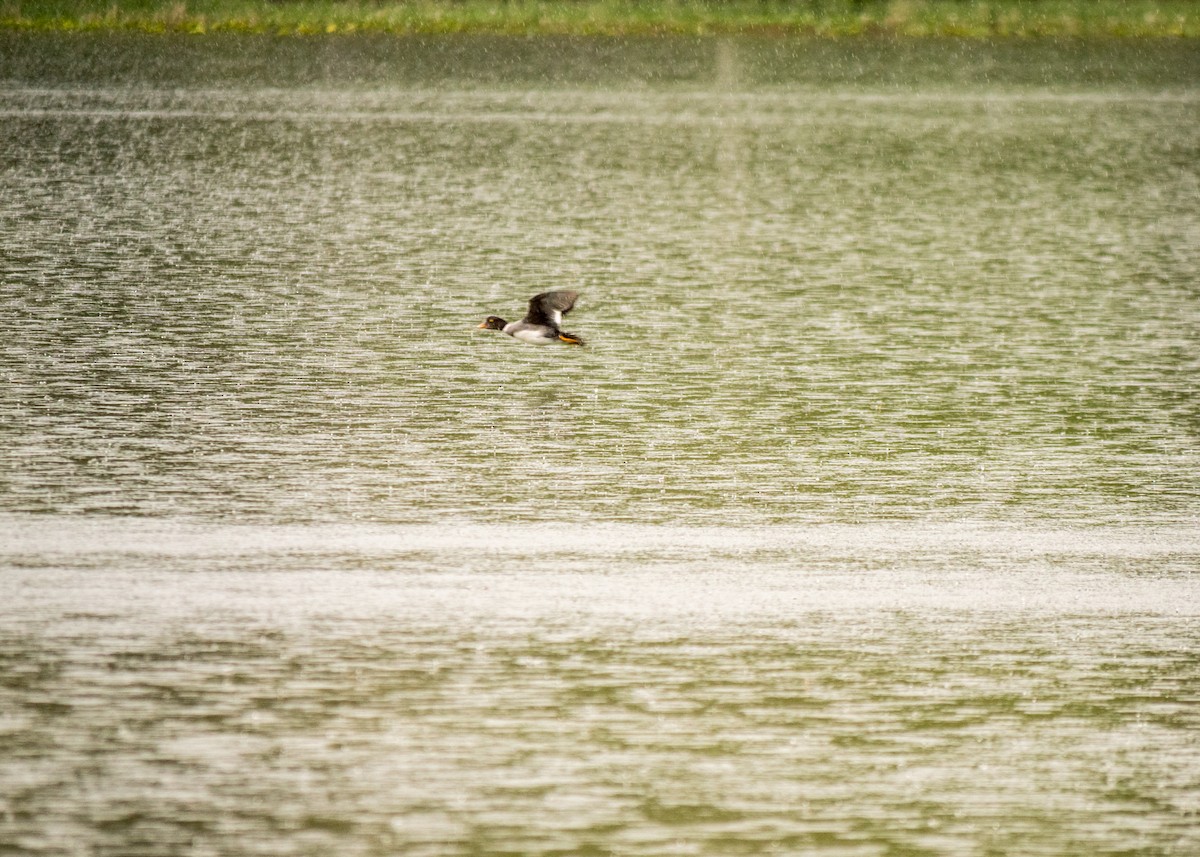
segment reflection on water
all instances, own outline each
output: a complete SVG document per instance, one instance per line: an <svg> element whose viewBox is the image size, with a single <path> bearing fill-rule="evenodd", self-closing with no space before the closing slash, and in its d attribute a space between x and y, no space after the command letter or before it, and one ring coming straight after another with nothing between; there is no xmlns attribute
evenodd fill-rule
<svg viewBox="0 0 1200 857"><path fill-rule="evenodd" d="M624 525L605 527L238 526L28 517L8 556L12 597L0 611L6 831L30 853L61 853L82 840L102 851L161 853L705 853L1118 853L1188 853L1196 848L1198 637L1200 537L1194 527L1066 530L986 525L833 525L745 530Z"/></svg>
<svg viewBox="0 0 1200 857"><path fill-rule="evenodd" d="M334 41L213 40L201 65L195 42L115 38L41 43L10 35L0 103L0 573L0 844L17 854L1188 853L1197 850L1197 544L1200 225L1196 56L1178 45L1086 47L823 44L672 41L562 43ZM473 328L554 285L582 291L572 323L590 347L535 350Z"/></svg>

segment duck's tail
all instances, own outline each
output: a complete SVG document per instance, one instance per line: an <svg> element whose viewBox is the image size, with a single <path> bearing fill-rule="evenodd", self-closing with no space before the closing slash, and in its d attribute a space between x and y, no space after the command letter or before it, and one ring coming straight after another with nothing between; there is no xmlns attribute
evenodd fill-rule
<svg viewBox="0 0 1200 857"><path fill-rule="evenodd" d="M568 333L563 331L559 331L558 336L559 340L565 343L583 346L585 341L582 338L575 334Z"/></svg>

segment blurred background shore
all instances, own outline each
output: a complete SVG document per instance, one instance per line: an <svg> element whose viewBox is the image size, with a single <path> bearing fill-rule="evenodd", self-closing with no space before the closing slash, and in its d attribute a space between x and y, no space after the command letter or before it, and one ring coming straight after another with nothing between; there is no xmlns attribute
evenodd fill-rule
<svg viewBox="0 0 1200 857"><path fill-rule="evenodd" d="M887 37L1025 38L1036 37L1093 38L1200 38L1200 4L1192 0L790 0L724 0L429 0L365 2L361 0L99 0L4 0L0 5L0 29L61 30L125 30L197 33L229 31L307 35L355 32L422 33L474 32L583 35L745 33L834 37Z"/></svg>

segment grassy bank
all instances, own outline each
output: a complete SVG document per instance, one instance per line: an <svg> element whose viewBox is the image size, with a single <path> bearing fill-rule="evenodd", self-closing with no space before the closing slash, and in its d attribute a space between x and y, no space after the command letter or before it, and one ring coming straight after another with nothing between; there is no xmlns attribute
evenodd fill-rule
<svg viewBox="0 0 1200 857"><path fill-rule="evenodd" d="M30 30L123 30L200 33L225 31L291 34L366 32L407 33L485 32L500 33L608 34L757 32L835 37L866 35L929 36L974 38L1063 36L1093 38L1179 37L1200 38L1200 0L790 0L502 0L377 0L74 0L0 0L0 28Z"/></svg>

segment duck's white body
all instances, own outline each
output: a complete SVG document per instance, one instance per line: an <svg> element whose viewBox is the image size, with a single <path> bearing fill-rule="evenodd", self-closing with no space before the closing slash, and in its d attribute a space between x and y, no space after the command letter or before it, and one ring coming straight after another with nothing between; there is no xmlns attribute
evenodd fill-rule
<svg viewBox="0 0 1200 857"><path fill-rule="evenodd" d="M539 345L553 344L560 341L558 332L548 327L543 326L529 325L522 321L508 323L504 328L503 332L523 342Z"/></svg>

